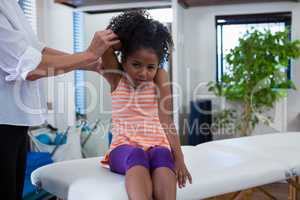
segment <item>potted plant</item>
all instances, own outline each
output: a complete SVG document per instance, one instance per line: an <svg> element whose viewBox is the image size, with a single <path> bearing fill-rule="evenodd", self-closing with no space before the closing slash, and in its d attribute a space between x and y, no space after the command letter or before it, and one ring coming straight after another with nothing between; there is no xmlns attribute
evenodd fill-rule
<svg viewBox="0 0 300 200"><path fill-rule="evenodd" d="M290 41L288 30L277 32L273 34L268 30L260 31L252 29L246 33L243 37L239 39L239 45L229 51L231 52L225 58L229 68L229 72L223 75L221 81L217 82L212 81L208 83L209 90L218 96L224 97L228 101L240 106L241 110L233 109L227 109L217 115L222 117L218 120L225 123L234 120L235 127L241 136L250 135L255 127L261 121L258 115L272 109L275 103L287 95L287 90L291 89L295 90L296 88L293 82L288 79L286 72L290 59L297 59L300 55L300 40ZM231 120L223 119L230 116ZM268 123L268 120L263 121Z"/></svg>

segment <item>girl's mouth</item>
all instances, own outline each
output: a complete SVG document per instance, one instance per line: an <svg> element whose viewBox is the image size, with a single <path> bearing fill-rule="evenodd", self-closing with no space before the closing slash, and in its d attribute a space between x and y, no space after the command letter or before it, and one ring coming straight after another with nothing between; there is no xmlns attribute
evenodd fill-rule
<svg viewBox="0 0 300 200"><path fill-rule="evenodd" d="M136 79L135 82L137 83L141 83L147 81L143 79Z"/></svg>

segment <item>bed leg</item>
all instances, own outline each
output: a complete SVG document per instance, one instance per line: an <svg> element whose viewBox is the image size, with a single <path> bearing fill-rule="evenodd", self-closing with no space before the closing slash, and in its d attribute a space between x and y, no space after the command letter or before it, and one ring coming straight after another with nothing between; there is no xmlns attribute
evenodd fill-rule
<svg viewBox="0 0 300 200"><path fill-rule="evenodd" d="M298 176L295 177L295 182L296 186L294 186L295 194L295 200L298 200L300 198L299 194L300 188L300 177Z"/></svg>
<svg viewBox="0 0 300 200"><path fill-rule="evenodd" d="M291 183L290 180L287 180L288 184L288 200L295 200L294 193L295 189Z"/></svg>
<svg viewBox="0 0 300 200"><path fill-rule="evenodd" d="M298 177L295 177L295 180L298 187L296 188L295 189L295 199L298 200L299 198L300 184L300 176L296 176Z"/></svg>
<svg viewBox="0 0 300 200"><path fill-rule="evenodd" d="M233 195L226 200L235 200L243 198L241 199L245 200L249 200L253 199L251 198L253 194L253 189L245 189L247 190L243 190L238 192L233 193Z"/></svg>
<svg viewBox="0 0 300 200"><path fill-rule="evenodd" d="M296 199L298 200L300 197L300 192L299 188L296 192ZM296 178L297 181L297 184L300 185L300 176L297 176L297 180Z"/></svg>
<svg viewBox="0 0 300 200"><path fill-rule="evenodd" d="M241 199L237 197L242 197L243 200L251 200L252 198L252 194L253 196L254 189L250 188L252 189L248 189L240 191L237 195L232 197L230 200L234 200L238 198L239 199Z"/></svg>
<svg viewBox="0 0 300 200"><path fill-rule="evenodd" d="M233 195L232 196L227 199L229 200L234 200L238 197L241 192L242 191L240 191L233 193Z"/></svg>
<svg viewBox="0 0 300 200"><path fill-rule="evenodd" d="M299 175L298 177L294 177L290 179L287 180L287 181L289 184L289 189L288 200L298 200L298 192L300 189Z"/></svg>
<svg viewBox="0 0 300 200"><path fill-rule="evenodd" d="M270 199L272 200L276 200L278 198L275 197L263 188L261 187L257 187L253 189L258 190L256 191L260 192L266 196Z"/></svg>
<svg viewBox="0 0 300 200"><path fill-rule="evenodd" d="M241 192L242 191L236 191L238 192L234 192L221 195L217 196L204 199L202 200L237 200L237 198Z"/></svg>
<svg viewBox="0 0 300 200"><path fill-rule="evenodd" d="M252 188L245 191L245 200L251 200L254 192L254 188L253 190Z"/></svg>

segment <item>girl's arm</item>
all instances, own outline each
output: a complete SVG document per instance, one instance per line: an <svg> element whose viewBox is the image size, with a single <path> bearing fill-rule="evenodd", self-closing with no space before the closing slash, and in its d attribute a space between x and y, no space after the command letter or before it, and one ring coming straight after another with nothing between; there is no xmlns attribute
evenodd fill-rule
<svg viewBox="0 0 300 200"><path fill-rule="evenodd" d="M111 86L111 91L114 91L117 86L118 83L121 76L120 72L121 72L119 67L120 65L120 64L115 53L113 48L112 47L108 49L107 49L103 55L102 57L101 70L100 74L108 81Z"/></svg>
<svg viewBox="0 0 300 200"><path fill-rule="evenodd" d="M184 187L187 179L192 183L192 178L185 164L183 154L180 143L180 139L174 123L173 116L173 100L171 90L171 84L168 78L168 74L164 69L159 69L157 73L155 78L155 82L159 89L159 115L160 121L165 132L168 140L170 144L175 161L175 170L178 180L178 184L180 188Z"/></svg>
<svg viewBox="0 0 300 200"><path fill-rule="evenodd" d="M160 98L159 105L159 115L160 121L163 127L168 139L172 149L173 153L177 160L178 159L183 159L183 154L181 148L179 136L176 129L173 118L173 100L171 92L171 86L169 81L167 72L163 69L159 69L157 73L155 78L155 82L157 85L159 89Z"/></svg>

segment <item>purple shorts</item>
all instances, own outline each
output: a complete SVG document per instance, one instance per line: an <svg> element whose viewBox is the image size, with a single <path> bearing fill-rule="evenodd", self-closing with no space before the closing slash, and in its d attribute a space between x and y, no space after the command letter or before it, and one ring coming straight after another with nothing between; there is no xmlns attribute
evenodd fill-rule
<svg viewBox="0 0 300 200"><path fill-rule="evenodd" d="M127 170L134 166L138 165L143 166L148 169L152 172L155 169L161 167L166 167L174 171L174 160L172 155L169 149L164 147L157 146L152 148L148 151L145 151L141 148L136 147L129 145L125 144L117 147L110 152L109 157L109 164L111 171L120 174L125 174Z"/></svg>

